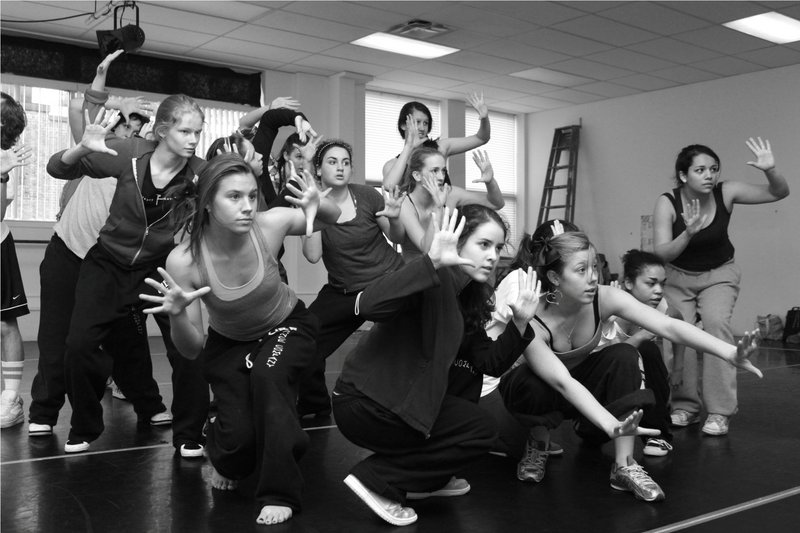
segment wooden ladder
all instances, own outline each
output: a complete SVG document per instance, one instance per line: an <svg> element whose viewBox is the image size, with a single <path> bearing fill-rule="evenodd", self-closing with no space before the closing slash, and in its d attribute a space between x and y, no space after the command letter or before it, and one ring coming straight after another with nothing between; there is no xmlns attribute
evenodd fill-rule
<svg viewBox="0 0 800 533"><path fill-rule="evenodd" d="M553 218L561 218L569 222L573 222L574 214L576 177L578 156L580 125L573 125L555 129L540 206L537 227L544 222ZM552 216L550 211L562 211L563 217ZM554 205L554 201L561 202Z"/></svg>

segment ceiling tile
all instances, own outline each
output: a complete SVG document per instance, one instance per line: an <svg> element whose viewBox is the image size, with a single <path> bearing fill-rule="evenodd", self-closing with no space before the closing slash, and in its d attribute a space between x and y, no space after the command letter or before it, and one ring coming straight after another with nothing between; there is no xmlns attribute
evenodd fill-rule
<svg viewBox="0 0 800 533"><path fill-rule="evenodd" d="M220 2L204 1L202 2L192 2L190 12L200 13L242 22L248 22L269 12L269 8L252 4L245 2L230 2L232 1ZM186 1L165 1L159 0L158 5L169 8L183 10L188 8ZM153 4L153 2L145 2L139 1L140 9L144 9L146 5Z"/></svg>
<svg viewBox="0 0 800 533"><path fill-rule="evenodd" d="M638 72L647 72L675 65L674 63L647 55L621 48L617 48L610 50L587 56L585 59Z"/></svg>
<svg viewBox="0 0 800 533"><path fill-rule="evenodd" d="M718 74L722 76L732 76L757 71L762 69L760 66L737 58L736 57L722 57L706 61L697 62L692 64L694 67L710 71Z"/></svg>
<svg viewBox="0 0 800 533"><path fill-rule="evenodd" d="M241 22L217 16L210 16L202 14L198 14L188 10L171 9L153 4L143 4L138 4L140 25L147 34L149 24L205 33L224 33L240 26ZM125 23L131 23L135 20L132 15L132 10L125 10Z"/></svg>
<svg viewBox="0 0 800 533"><path fill-rule="evenodd" d="M800 48L797 50L784 46L772 46L770 47L740 54L737 56L743 59L769 68L776 68L796 64L800 64Z"/></svg>
<svg viewBox="0 0 800 533"><path fill-rule="evenodd" d="M577 58L549 65L548 68L553 70L600 81L603 81L633 74L630 70L611 66L584 59Z"/></svg>
<svg viewBox="0 0 800 533"><path fill-rule="evenodd" d="M591 82L596 80L565 73L545 68L534 68L524 71L513 73L513 76L521 78L562 87L568 87L580 85Z"/></svg>
<svg viewBox="0 0 800 533"><path fill-rule="evenodd" d="M185 59L193 59L203 63L213 64L213 66L224 66L228 67L235 66L239 66L253 68L257 70L268 69L279 69L283 62L271 61L259 57L256 65L253 58L244 57L239 54L232 54L210 50L202 50L196 49L182 58ZM248 64L251 60L255 64Z"/></svg>
<svg viewBox="0 0 800 533"><path fill-rule="evenodd" d="M529 21L541 26L545 26L565 21L573 18L577 18L584 15L584 12L570 7L570 3L562 3L539 1L532 2L506 1L493 1L490 5L491 10L516 18Z"/></svg>
<svg viewBox="0 0 800 533"><path fill-rule="evenodd" d="M506 37L535 30L538 26L520 19L503 15L491 10L491 6L484 3L452 2L426 13L426 20L439 23L449 27L464 29L498 37ZM479 5L486 6L489 10L477 9L471 5Z"/></svg>
<svg viewBox="0 0 800 533"><path fill-rule="evenodd" d="M380 0L378 1L359 1L359 4L373 8L403 14L409 17L410 19L421 18L429 12L451 3L452 2L432 1L428 2L424 1L392 1Z"/></svg>
<svg viewBox="0 0 800 533"><path fill-rule="evenodd" d="M354 2L297 1L289 4L281 9L323 19L370 29L374 31L384 31L395 25L407 22L406 17L401 14L377 9Z"/></svg>
<svg viewBox="0 0 800 533"><path fill-rule="evenodd" d="M607 98L613 98L625 96L638 93L639 90L629 87L619 85L609 82L596 82L578 86L581 91L606 97Z"/></svg>
<svg viewBox="0 0 800 533"><path fill-rule="evenodd" d="M409 56L387 52L360 46L349 44L344 44L325 51L324 55L337 57L354 61L359 61L387 67L406 68L421 61L421 59Z"/></svg>
<svg viewBox="0 0 800 533"><path fill-rule="evenodd" d="M392 70L391 67L377 65L340 58L322 55L311 55L307 57L291 63L295 64L338 72L344 72L344 71L374 76L380 75Z"/></svg>
<svg viewBox="0 0 800 533"><path fill-rule="evenodd" d="M432 75L438 75L457 80L468 82L473 82L495 76L493 73L472 68L466 68L446 63L436 60L429 60L414 64L413 70L417 72Z"/></svg>
<svg viewBox="0 0 800 533"><path fill-rule="evenodd" d="M376 90L380 90L413 96L425 96L429 97L436 91L428 87L419 86L411 83L383 80L384 79L376 79L367 83L367 88Z"/></svg>
<svg viewBox="0 0 800 533"><path fill-rule="evenodd" d="M772 44L768 41L750 36L740 32L721 26L715 26L708 28L677 34L672 37L678 40L689 43L725 54L730 55L746 51L754 50L767 47Z"/></svg>
<svg viewBox="0 0 800 533"><path fill-rule="evenodd" d="M533 47L519 42L506 39L502 39L477 46L471 49L474 51L520 62L535 66L542 66L559 61L569 59L570 56L546 49Z"/></svg>
<svg viewBox="0 0 800 533"><path fill-rule="evenodd" d="M567 33L559 32L548 28L544 28L522 35L515 36L513 40L522 42L531 46L542 48L574 56L581 56L606 50L613 46Z"/></svg>
<svg viewBox="0 0 800 533"><path fill-rule="evenodd" d="M328 39L343 42L351 42L372 32L369 30L351 25L325 20L310 16L279 10L275 10L262 17L250 21L251 24L278 29L284 29L302 33L323 39Z"/></svg>
<svg viewBox="0 0 800 533"><path fill-rule="evenodd" d="M310 52L320 52L334 47L339 44L337 41L321 39L305 34L289 32L271 28L266 28L262 26L247 24L226 33L225 36L230 38L295 49Z"/></svg>
<svg viewBox="0 0 800 533"><path fill-rule="evenodd" d="M205 33L161 26L153 24L149 24L141 29L145 31L146 40L143 48L148 48L148 41L150 40L188 46L192 48L202 45L214 39L214 35Z"/></svg>
<svg viewBox="0 0 800 533"><path fill-rule="evenodd" d="M461 29L456 29L453 31L430 39L429 42L456 48L463 50L469 50L483 43L490 42L497 38L483 33Z"/></svg>
<svg viewBox="0 0 800 533"><path fill-rule="evenodd" d="M235 54L277 62L281 64L288 63L307 57L310 53L268 45L224 37L220 37L202 46L201 50L206 51L221 52L229 54Z"/></svg>
<svg viewBox="0 0 800 533"><path fill-rule="evenodd" d="M505 88L529 94L538 94L554 90L563 86L558 86L541 82L509 76L495 76L483 80L482 83L488 86Z"/></svg>
<svg viewBox="0 0 800 533"><path fill-rule="evenodd" d="M672 1L664 3L670 8L719 24L765 12L766 10L755 2L741 1Z"/></svg>
<svg viewBox="0 0 800 533"><path fill-rule="evenodd" d="M384 74L380 77L384 80L410 83L417 85L434 89L444 89L462 84L463 82L459 80L455 80L439 76L422 74L415 71L399 70L395 70Z"/></svg>
<svg viewBox="0 0 800 533"><path fill-rule="evenodd" d="M614 79L614 83L630 87L644 91L649 91L662 89L678 85L679 82L645 74L639 74L635 75Z"/></svg>
<svg viewBox="0 0 800 533"><path fill-rule="evenodd" d="M593 15L589 15L554 25L552 28L608 44L619 46L624 46L657 38L657 34L631 26Z"/></svg>
<svg viewBox="0 0 800 533"><path fill-rule="evenodd" d="M682 32L709 26L711 22L687 14L670 8L670 3L666 3L663 7L652 2L626 2L619 6L602 12L600 16L663 35L670 35L676 32Z"/></svg>
<svg viewBox="0 0 800 533"><path fill-rule="evenodd" d="M507 60L482 54L466 51L462 51L457 53L442 57L440 61L469 68L476 68L497 74L507 74L524 69L526 65L522 63Z"/></svg>
<svg viewBox="0 0 800 533"><path fill-rule="evenodd" d="M486 98L506 100L512 100L526 96L526 93L493 86L481 83L475 83L471 84L465 84L466 92L474 92L483 93Z"/></svg>
<svg viewBox="0 0 800 533"><path fill-rule="evenodd" d="M572 105L570 103L552 98L541 96L528 96L512 101L512 102L530 105L542 109L553 109L565 107Z"/></svg>
<svg viewBox="0 0 800 533"><path fill-rule="evenodd" d="M675 81L682 84L689 84L712 80L720 77L718 74L685 65L680 65L651 72L650 74L662 78Z"/></svg>
<svg viewBox="0 0 800 533"><path fill-rule="evenodd" d="M688 43L683 42L670 38L661 38L637 44L626 47L628 49L682 64L691 61L706 60L721 56L717 52Z"/></svg>
<svg viewBox="0 0 800 533"><path fill-rule="evenodd" d="M559 89L559 90L544 94L543 96L576 104L580 104L603 100L603 96L580 91L573 89Z"/></svg>

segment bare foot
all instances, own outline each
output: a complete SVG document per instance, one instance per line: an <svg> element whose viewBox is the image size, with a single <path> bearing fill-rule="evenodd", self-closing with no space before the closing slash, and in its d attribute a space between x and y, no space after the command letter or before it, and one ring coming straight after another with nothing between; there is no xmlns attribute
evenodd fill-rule
<svg viewBox="0 0 800 533"><path fill-rule="evenodd" d="M286 521L292 517L292 509L288 507L271 505L267 505L262 508L256 522L259 524L271 525L281 523Z"/></svg>
<svg viewBox="0 0 800 533"><path fill-rule="evenodd" d="M218 473L216 469L212 467L212 471L211 482L212 487L219 490L234 490L238 485L238 481L227 478Z"/></svg>

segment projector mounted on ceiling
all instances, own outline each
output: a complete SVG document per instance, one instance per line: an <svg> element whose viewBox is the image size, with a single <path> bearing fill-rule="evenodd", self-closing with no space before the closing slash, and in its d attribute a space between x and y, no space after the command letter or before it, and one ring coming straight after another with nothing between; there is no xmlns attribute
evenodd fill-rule
<svg viewBox="0 0 800 533"><path fill-rule="evenodd" d="M443 25L423 20L416 19L404 24L397 25L389 29L388 33L410 38L424 40L448 33L452 30Z"/></svg>

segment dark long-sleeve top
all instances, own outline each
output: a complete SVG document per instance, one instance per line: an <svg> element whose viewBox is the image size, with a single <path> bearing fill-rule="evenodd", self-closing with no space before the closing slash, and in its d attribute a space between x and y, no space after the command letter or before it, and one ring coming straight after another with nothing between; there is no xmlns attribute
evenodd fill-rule
<svg viewBox="0 0 800 533"><path fill-rule="evenodd" d="M100 179L110 177L117 177L117 186L110 207L108 220L101 230L97 241L121 264L132 266L165 258L173 248L175 228L170 216L172 209L156 221L148 225L142 193L142 184L157 142L136 138L126 139L106 138L106 145L117 152L118 156L102 153L90 153L71 166L60 160L65 150L55 153L48 162L47 173L58 179L72 180L85 176ZM178 175L187 180L192 180L199 172L205 161L193 155Z"/></svg>
<svg viewBox="0 0 800 533"><path fill-rule="evenodd" d="M435 270L430 258L426 255L375 281L361 293L356 304L356 314L376 323L346 359L336 390L341 393L355 392L366 396L394 413L411 427L427 436L435 421L448 387L448 373L455 358L467 359L479 368L485 369L509 367L535 336L529 325L522 336L516 327L510 327L493 342L482 330L466 336L458 296L466 283L466 275L457 266Z"/></svg>
<svg viewBox="0 0 800 533"><path fill-rule="evenodd" d="M270 156L275 139L281 127L290 126L294 126L296 117L301 115L305 120L305 115L292 109L285 108L269 109L262 115L256 132L252 140L255 150L263 156L262 163L262 168L261 181L260 185L267 205L272 204L277 196L277 192L274 187L270 178L269 169Z"/></svg>

